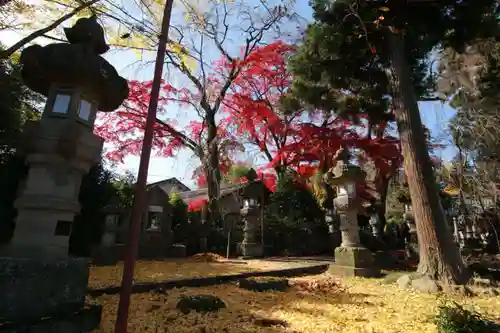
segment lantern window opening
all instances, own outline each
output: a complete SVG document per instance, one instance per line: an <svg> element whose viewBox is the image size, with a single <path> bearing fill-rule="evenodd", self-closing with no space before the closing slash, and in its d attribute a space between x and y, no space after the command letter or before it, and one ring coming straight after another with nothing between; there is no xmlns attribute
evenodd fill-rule
<svg viewBox="0 0 500 333"><path fill-rule="evenodd" d="M243 207L245 207L245 208L258 206L258 204L257 200L256 200L252 198L247 198L249 199L244 199L243 203Z"/></svg>
<svg viewBox="0 0 500 333"><path fill-rule="evenodd" d="M120 218L120 215L116 214L108 214L106 217L106 221L109 226L117 226Z"/></svg>
<svg viewBox="0 0 500 333"><path fill-rule="evenodd" d="M80 99L78 111L78 116L79 120L88 121L91 119L92 111L92 103L84 99Z"/></svg>
<svg viewBox="0 0 500 333"><path fill-rule="evenodd" d="M345 188L348 196L351 197L355 197L356 195L356 183L354 182L348 182L345 184Z"/></svg>
<svg viewBox="0 0 500 333"><path fill-rule="evenodd" d="M66 93L58 93L55 98L54 101L52 108L52 112L51 113L62 115L67 115L69 111L70 107L71 99L71 95Z"/></svg>

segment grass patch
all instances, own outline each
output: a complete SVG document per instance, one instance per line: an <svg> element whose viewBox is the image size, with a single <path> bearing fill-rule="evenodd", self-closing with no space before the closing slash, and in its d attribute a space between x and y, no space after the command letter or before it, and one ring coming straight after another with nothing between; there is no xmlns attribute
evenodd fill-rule
<svg viewBox="0 0 500 333"><path fill-rule="evenodd" d="M386 285L383 280L355 278L340 280L324 274L319 276L290 279L291 289L285 292L270 292L258 293L238 288L235 283L203 288L183 288L170 290L165 293L136 294L132 297L129 332L210 333L222 332L239 333L261 332L278 333L284 332L309 333L436 333L434 318L438 312L441 300L439 296L411 292L399 289L396 285ZM182 296L197 295L215 295L223 300L227 308L214 313L203 314L192 312L185 315L176 309L177 302ZM456 296L449 298L474 310L489 319L500 317L500 310L496 298L483 296L470 298ZM106 333L113 332L118 300L118 295L104 295L97 299L103 306L103 317L100 332Z"/></svg>

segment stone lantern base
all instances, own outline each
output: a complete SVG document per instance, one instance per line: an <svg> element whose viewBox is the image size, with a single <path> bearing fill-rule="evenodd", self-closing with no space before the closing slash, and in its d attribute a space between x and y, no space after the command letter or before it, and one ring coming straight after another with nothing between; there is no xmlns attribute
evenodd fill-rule
<svg viewBox="0 0 500 333"><path fill-rule="evenodd" d="M258 243L249 243L241 242L240 247L243 258L256 258L263 257L264 252L262 244Z"/></svg>
<svg viewBox="0 0 500 333"><path fill-rule="evenodd" d="M366 248L362 247L337 247L335 250L335 264L330 265L329 272L336 275L345 276L375 277L381 276L380 270L374 265L372 252Z"/></svg>
<svg viewBox="0 0 500 333"><path fill-rule="evenodd" d="M101 309L99 305L86 304L85 299L89 275L88 260L80 258L65 258L57 259L0 257L0 310L0 332L63 332L67 333L78 332L86 332L98 327L100 322Z"/></svg>

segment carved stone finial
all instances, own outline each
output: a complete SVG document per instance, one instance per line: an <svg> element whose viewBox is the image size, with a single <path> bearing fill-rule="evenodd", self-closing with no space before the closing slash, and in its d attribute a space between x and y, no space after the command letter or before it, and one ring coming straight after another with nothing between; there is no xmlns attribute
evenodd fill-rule
<svg viewBox="0 0 500 333"><path fill-rule="evenodd" d="M86 18L82 18L78 19L76 23L72 27L68 28L64 28L64 32L69 43L72 44L82 44L86 45L92 49L95 53L99 55L105 53L111 48L106 44L105 39L104 31L102 27L98 22L96 15Z"/></svg>
<svg viewBox="0 0 500 333"><path fill-rule="evenodd" d="M247 180L251 182L257 179L258 179L258 175L256 171L252 168L251 167L246 176Z"/></svg>
<svg viewBox="0 0 500 333"><path fill-rule="evenodd" d="M348 150L343 146L341 146L337 151L334 156L333 158L333 162L334 168L333 166L332 170L334 177L341 177L344 173L349 163L349 161L350 155Z"/></svg>
<svg viewBox="0 0 500 333"><path fill-rule="evenodd" d="M97 17L93 16L88 18L80 18L73 27L64 29L69 43L55 43L44 46L34 45L28 47L21 52L20 62L23 66L22 75L24 84L31 89L47 97L51 86L75 87L79 89L89 98L97 102L98 111L110 112L116 110L129 95L129 90L127 81L117 73L116 69L100 55L109 50L109 46L105 43L104 31L97 21Z"/></svg>
<svg viewBox="0 0 500 333"><path fill-rule="evenodd" d="M333 167L324 175L323 179L325 183L331 186L336 186L348 180L357 181L366 178L366 173L357 166L349 164L350 155L348 150L342 145L337 151L333 158Z"/></svg>
<svg viewBox="0 0 500 333"><path fill-rule="evenodd" d="M346 147L342 145L336 152L333 158L333 161L341 161L347 164L349 161L350 155L348 149L344 148Z"/></svg>

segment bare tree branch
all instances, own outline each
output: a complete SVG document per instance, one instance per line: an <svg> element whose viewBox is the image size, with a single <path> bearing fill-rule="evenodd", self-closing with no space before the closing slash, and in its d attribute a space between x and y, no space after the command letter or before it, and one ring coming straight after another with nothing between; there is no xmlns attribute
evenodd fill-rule
<svg viewBox="0 0 500 333"><path fill-rule="evenodd" d="M12 54L16 52L21 48L35 39L43 36L54 29L62 23L71 18L77 14L81 11L91 6L100 0L91 0L91 1L84 3L75 9L71 12L63 16L55 21L51 24L44 28L38 30L23 38L19 41L5 50L0 53L0 59L5 59L9 58Z"/></svg>

